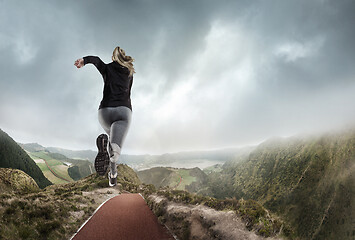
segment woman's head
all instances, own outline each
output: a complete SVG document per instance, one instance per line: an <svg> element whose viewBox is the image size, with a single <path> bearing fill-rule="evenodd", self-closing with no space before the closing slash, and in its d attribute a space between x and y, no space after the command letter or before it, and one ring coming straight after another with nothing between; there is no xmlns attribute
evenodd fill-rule
<svg viewBox="0 0 355 240"><path fill-rule="evenodd" d="M134 59L130 56L126 56L125 51L121 48L118 46L114 49L112 57L112 61L115 61L124 66L128 68L130 72L130 76L132 76L135 72L133 64Z"/></svg>

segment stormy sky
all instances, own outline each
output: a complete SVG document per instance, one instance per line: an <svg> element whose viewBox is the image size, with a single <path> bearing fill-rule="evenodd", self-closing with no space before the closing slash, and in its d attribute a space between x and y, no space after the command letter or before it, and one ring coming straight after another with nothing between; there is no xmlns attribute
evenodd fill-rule
<svg viewBox="0 0 355 240"><path fill-rule="evenodd" d="M192 150L205 150L256 144L274 136L289 136L302 133L327 130L352 125L355 121L355 1L300 0L246 1L181 0L103 1L32 1L0 0L0 128L20 143L36 142L45 146L53 146L71 149L96 149L96 136L103 132L97 117L97 109L102 97L103 82L101 76L94 66L89 64L78 70L73 64L76 59L88 55L97 55L106 63L111 62L112 51L118 45L135 59L135 73L131 96L133 109L132 122L122 149L122 154L156 154Z"/></svg>

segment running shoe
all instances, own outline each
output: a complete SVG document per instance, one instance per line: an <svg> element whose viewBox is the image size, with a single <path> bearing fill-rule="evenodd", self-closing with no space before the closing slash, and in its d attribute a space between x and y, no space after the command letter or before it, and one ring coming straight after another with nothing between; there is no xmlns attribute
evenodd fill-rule
<svg viewBox="0 0 355 240"><path fill-rule="evenodd" d="M102 134L98 136L96 142L98 149L98 153L95 159L95 169L98 174L102 176L106 174L109 164L110 160L109 155L107 149L108 140L108 136L106 134Z"/></svg>
<svg viewBox="0 0 355 240"><path fill-rule="evenodd" d="M111 172L108 172L109 184L110 187L116 186L117 184L117 172L114 177L111 175Z"/></svg>

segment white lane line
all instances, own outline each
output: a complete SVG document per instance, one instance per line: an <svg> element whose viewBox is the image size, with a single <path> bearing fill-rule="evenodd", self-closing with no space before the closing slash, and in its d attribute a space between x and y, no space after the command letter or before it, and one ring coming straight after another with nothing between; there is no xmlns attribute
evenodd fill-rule
<svg viewBox="0 0 355 240"><path fill-rule="evenodd" d="M137 193L144 199L145 199L141 193Z"/></svg>
<svg viewBox="0 0 355 240"><path fill-rule="evenodd" d="M99 209L99 208L105 204L108 200L112 199L112 198L117 196L121 194L118 194L104 201L93 213L81 226L74 234L70 239L71 240L75 237L75 236L84 226L94 215Z"/></svg>

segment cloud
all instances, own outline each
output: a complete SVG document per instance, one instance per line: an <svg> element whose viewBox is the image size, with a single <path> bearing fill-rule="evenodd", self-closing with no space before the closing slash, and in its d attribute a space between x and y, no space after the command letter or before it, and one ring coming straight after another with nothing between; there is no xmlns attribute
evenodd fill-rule
<svg viewBox="0 0 355 240"><path fill-rule="evenodd" d="M111 55L115 46L120 46L136 59L132 98L133 109L132 122L123 149L123 153L159 153L185 150L206 149L257 143L275 135L289 135L301 132L340 126L355 121L355 115L349 110L354 108L355 49L353 43L355 39L354 18L355 5L353 1L252 1L107 1L103 2L93 1L55 2L29 1L1 1L0 16L0 127L20 142L38 142L46 146L55 146L76 149L95 149L95 138L103 131L97 120L97 111L102 95L103 82L101 76L92 64L78 70L73 65L75 60L86 55L97 55L106 63L111 62Z"/></svg>
<svg viewBox="0 0 355 240"><path fill-rule="evenodd" d="M284 58L286 62L294 62L298 60L302 60L303 58L310 57L318 53L324 42L324 38L317 37L319 38L317 38L304 43L296 42L289 42L282 44L276 48L275 53L278 57Z"/></svg>

